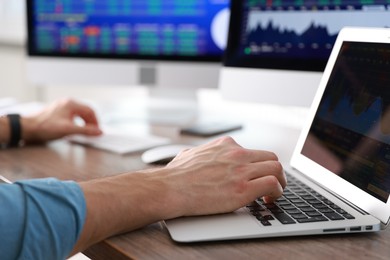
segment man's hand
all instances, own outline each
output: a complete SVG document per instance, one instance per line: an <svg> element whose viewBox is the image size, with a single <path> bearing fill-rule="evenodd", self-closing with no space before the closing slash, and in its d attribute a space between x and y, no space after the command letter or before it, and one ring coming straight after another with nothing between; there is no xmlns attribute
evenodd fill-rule
<svg viewBox="0 0 390 260"><path fill-rule="evenodd" d="M267 202L271 202L281 196L287 183L285 175L281 165L276 155L271 152L245 149L240 146L230 137L223 137L207 144L184 151L180 154L166 166L166 170L170 170L166 177L171 185L171 190L176 192L172 198L173 201L180 201L182 211L179 215L192 215L211 214L229 212L241 207L258 198L262 198Z"/></svg>
<svg viewBox="0 0 390 260"><path fill-rule="evenodd" d="M25 142L43 142L61 138L68 135L74 134L95 135L99 135L102 133L99 127L97 118L94 111L89 107L85 105L69 99L65 99L54 102L41 112L33 116L22 118L22 137ZM84 122L82 126L75 124L75 118L80 117Z"/></svg>

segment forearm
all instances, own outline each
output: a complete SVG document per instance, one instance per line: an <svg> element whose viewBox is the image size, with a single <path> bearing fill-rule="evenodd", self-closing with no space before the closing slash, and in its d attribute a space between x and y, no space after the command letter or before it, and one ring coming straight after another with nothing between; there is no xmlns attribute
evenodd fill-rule
<svg viewBox="0 0 390 260"><path fill-rule="evenodd" d="M167 183L160 178L166 170L164 169L145 171L125 174L103 179L80 183L85 196L87 207L87 214L86 221L81 236L74 249L74 253L81 251L94 244L104 239L114 235L127 232L158 221L164 219L171 217L172 208L176 205L175 201L169 198L168 191L172 190Z"/></svg>

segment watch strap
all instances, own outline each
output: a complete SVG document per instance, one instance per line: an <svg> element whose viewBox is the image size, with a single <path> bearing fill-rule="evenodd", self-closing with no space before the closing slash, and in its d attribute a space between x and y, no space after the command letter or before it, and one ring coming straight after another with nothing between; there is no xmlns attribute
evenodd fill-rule
<svg viewBox="0 0 390 260"><path fill-rule="evenodd" d="M10 147L14 147L19 146L19 145L21 142L21 132L22 132L20 119L20 115L18 114L8 114L7 116L9 120L10 126L10 139L8 145Z"/></svg>

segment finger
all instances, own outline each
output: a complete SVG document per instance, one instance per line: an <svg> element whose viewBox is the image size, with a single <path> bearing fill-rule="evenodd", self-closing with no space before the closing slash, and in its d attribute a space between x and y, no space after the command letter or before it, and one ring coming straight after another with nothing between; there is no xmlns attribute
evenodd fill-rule
<svg viewBox="0 0 390 260"><path fill-rule="evenodd" d="M277 198L274 198L269 196L265 196L261 199L263 199L264 203L268 204L269 203L274 203Z"/></svg>
<svg viewBox="0 0 390 260"><path fill-rule="evenodd" d="M272 161L270 160L277 161L278 161L278 158L276 154L272 152L268 151L260 150L255 150L247 149L248 153L248 160L251 162Z"/></svg>
<svg viewBox="0 0 390 260"><path fill-rule="evenodd" d="M94 110L87 106L76 102L73 102L72 107L72 112L76 115L83 119L86 124L98 125L98 121L95 113Z"/></svg>
<svg viewBox="0 0 390 260"><path fill-rule="evenodd" d="M103 133L101 129L95 126L87 125L83 127L82 126L85 135L95 136L100 135Z"/></svg>
<svg viewBox="0 0 390 260"><path fill-rule="evenodd" d="M85 135L94 136L102 134L102 130L97 127L92 125L88 125L82 126L73 125L73 126L68 127L68 133L66 134L81 134Z"/></svg>
<svg viewBox="0 0 390 260"><path fill-rule="evenodd" d="M252 200L254 200L261 197L267 198L269 202L273 201L280 197L283 193L283 189L278 180L275 176L267 176L260 178L252 180L251 180L248 184L249 195Z"/></svg>
<svg viewBox="0 0 390 260"><path fill-rule="evenodd" d="M252 180L268 176L272 176L276 177L282 187L285 188L287 185L286 175L280 162L276 161L262 161L264 162L253 163L247 166L248 176L250 180Z"/></svg>

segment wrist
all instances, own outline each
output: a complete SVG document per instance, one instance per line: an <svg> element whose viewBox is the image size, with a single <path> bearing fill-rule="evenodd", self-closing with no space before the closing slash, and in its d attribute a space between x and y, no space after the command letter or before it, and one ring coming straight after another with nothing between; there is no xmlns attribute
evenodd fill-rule
<svg viewBox="0 0 390 260"><path fill-rule="evenodd" d="M80 183L82 189L84 194L87 207L87 216L83 231L77 246L80 249L95 243L110 236L130 231L161 220L165 218L166 214L166 199L165 192L167 188L165 184L154 178L157 170L148 170L119 175Z"/></svg>
<svg viewBox="0 0 390 260"><path fill-rule="evenodd" d="M35 137L34 137L37 131L36 130L36 126L35 121L33 117L22 117L20 122L21 122L22 131L21 136L24 141L28 143L29 142L33 141Z"/></svg>
<svg viewBox="0 0 390 260"><path fill-rule="evenodd" d="M1 118L0 116L0 143L2 147L6 147L9 141L10 137L10 130L9 121L7 117L6 116L2 116Z"/></svg>
<svg viewBox="0 0 390 260"><path fill-rule="evenodd" d="M147 209L149 214L155 218L153 222L158 221L179 217L184 215L183 208L184 210L185 203L182 196L181 187L180 183L176 181L177 179L175 175L180 173L176 172L174 173L172 169L168 169L164 167L162 168L155 168L142 171L145 176L145 188L150 189L147 193L151 202L149 207ZM174 178L170 178L170 176L174 176Z"/></svg>
<svg viewBox="0 0 390 260"><path fill-rule="evenodd" d="M142 226L166 219L177 217L177 212L179 208L176 202L179 194L174 194L174 185L176 184L170 182L169 173L166 168L155 168L138 171L134 173L121 175L114 177L116 180L118 185L122 184L122 191L129 200L130 211L134 212L135 209L143 218L144 223L140 226Z"/></svg>

